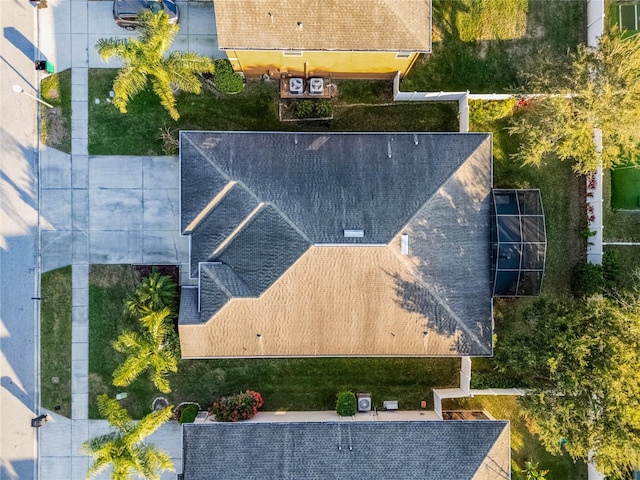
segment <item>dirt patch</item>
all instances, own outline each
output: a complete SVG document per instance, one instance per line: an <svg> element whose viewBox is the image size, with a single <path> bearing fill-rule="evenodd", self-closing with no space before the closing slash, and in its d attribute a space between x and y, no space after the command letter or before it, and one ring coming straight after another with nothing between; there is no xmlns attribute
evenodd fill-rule
<svg viewBox="0 0 640 480"><path fill-rule="evenodd" d="M160 274L170 276L178 285L180 280L179 275L179 267L176 265L132 265L133 269L137 272L139 278L144 278L149 276L154 268L158 269Z"/></svg>
<svg viewBox="0 0 640 480"><path fill-rule="evenodd" d="M43 124L42 133L42 142L47 145L57 149L65 150L64 145L70 142L70 137L71 133L68 125L67 119L63 116L61 107L50 108L42 109L43 115L42 120ZM52 91L57 94L57 90Z"/></svg>
<svg viewBox="0 0 640 480"><path fill-rule="evenodd" d="M89 388L89 392L96 395L110 391L109 390L109 386L103 379L100 375L94 373L90 373L88 378Z"/></svg>
<svg viewBox="0 0 640 480"><path fill-rule="evenodd" d="M136 270L129 265L90 265L90 284L95 286L108 288L122 285L123 279L130 279L132 291L139 282L140 278Z"/></svg>

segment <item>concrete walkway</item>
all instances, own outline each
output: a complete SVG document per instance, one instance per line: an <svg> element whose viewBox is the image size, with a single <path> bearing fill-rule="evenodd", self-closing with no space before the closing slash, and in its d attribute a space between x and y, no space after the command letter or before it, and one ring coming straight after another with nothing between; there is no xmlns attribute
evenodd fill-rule
<svg viewBox="0 0 640 480"><path fill-rule="evenodd" d="M177 157L88 156L88 101L88 84L89 68L118 66L101 62L94 48L97 39L105 37L126 37L132 35L114 24L111 12L112 1L49 0L49 8L38 11L40 23L39 42L43 57L54 63L57 72L72 67L72 155L41 146L42 207L41 211L43 272L72 264L72 420L49 411L50 421L40 431L40 479L84 479L90 459L79 451L84 441L109 430L106 421L88 420L89 387L88 366L88 293L90 264L144 263L175 264L188 262L188 240L179 235L179 171ZM181 29L173 48L181 50L190 49L202 54L219 57L212 2L179 2L181 9ZM150 437L150 441L165 449L174 460L176 471L181 471L181 432L179 426L171 421ZM166 473L162 478L175 479L175 473Z"/></svg>

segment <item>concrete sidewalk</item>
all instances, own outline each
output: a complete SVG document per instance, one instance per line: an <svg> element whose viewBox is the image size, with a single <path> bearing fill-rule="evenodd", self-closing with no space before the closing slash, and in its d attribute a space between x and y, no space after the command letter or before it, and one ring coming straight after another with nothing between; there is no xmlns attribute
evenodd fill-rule
<svg viewBox="0 0 640 480"><path fill-rule="evenodd" d="M88 308L89 264L142 263L175 264L188 262L188 239L180 236L179 219L178 161L176 157L105 157L88 155L88 83L90 67L117 67L116 63L106 64L100 61L94 47L97 39L104 37L126 37L132 34L115 25L111 12L112 1L49 0L49 8L38 11L40 57L53 62L57 71L72 68L72 151L70 155L41 145L41 227L43 272L72 264L72 420L49 412L51 420L40 431L40 479L84 479L91 459L79 452L83 442L108 430L107 422L88 419L89 390L88 367ZM177 50L191 49L202 54L219 56L212 3L181 2L181 29L173 48ZM181 429L171 421L150 437L149 441L158 445L172 456L177 471L181 470ZM175 473L165 473L162 478L175 479ZM107 472L98 478L108 478Z"/></svg>

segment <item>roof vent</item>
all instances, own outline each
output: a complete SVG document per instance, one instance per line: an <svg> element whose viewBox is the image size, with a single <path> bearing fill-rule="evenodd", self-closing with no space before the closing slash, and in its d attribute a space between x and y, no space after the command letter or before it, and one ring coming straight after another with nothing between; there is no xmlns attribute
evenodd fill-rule
<svg viewBox="0 0 640 480"><path fill-rule="evenodd" d="M403 234L401 237L401 253L404 255L408 255L409 251L409 238L408 234Z"/></svg>
<svg viewBox="0 0 640 480"><path fill-rule="evenodd" d="M360 238L364 237L364 230L358 230L346 229L343 231L345 239L346 238Z"/></svg>

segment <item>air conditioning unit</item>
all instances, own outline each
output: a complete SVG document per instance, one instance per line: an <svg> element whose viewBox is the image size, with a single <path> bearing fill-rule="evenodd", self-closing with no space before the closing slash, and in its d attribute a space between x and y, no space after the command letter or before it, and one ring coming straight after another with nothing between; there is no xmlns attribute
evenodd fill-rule
<svg viewBox="0 0 640 480"><path fill-rule="evenodd" d="M302 95L304 92L304 80L301 78L295 77L289 79L289 90L291 94L296 95Z"/></svg>
<svg viewBox="0 0 640 480"><path fill-rule="evenodd" d="M358 412L367 412L371 411L372 406L371 397L371 393L357 393L357 406Z"/></svg>
<svg viewBox="0 0 640 480"><path fill-rule="evenodd" d="M321 78L311 78L309 81L309 93L312 95L322 95L324 92L324 80Z"/></svg>

